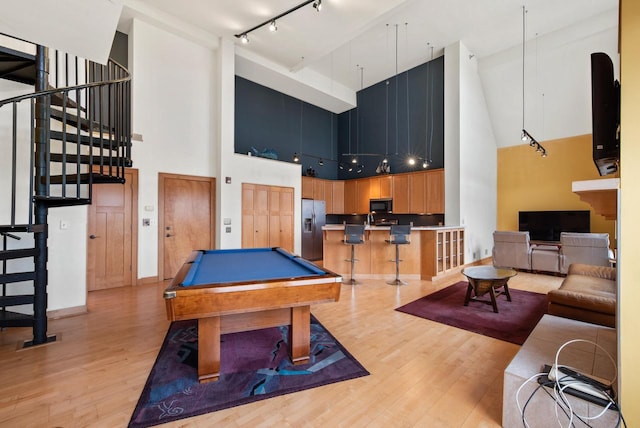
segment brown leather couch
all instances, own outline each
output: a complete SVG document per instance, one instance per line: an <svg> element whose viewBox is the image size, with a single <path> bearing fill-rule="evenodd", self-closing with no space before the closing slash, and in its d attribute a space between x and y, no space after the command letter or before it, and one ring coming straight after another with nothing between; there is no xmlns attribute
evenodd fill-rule
<svg viewBox="0 0 640 428"><path fill-rule="evenodd" d="M548 291L548 313L554 315L606 326L616 328L617 287L617 273L615 268L582 264L570 264L566 277L558 290Z"/></svg>

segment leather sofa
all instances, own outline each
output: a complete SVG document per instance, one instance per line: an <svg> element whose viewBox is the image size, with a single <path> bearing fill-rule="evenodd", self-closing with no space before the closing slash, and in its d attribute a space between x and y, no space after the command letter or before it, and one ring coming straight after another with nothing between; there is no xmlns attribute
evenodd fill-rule
<svg viewBox="0 0 640 428"><path fill-rule="evenodd" d="M548 292L547 297L549 314L610 327L616 327L617 285L617 274L616 269L611 267L580 264L571 264L559 289Z"/></svg>
<svg viewBox="0 0 640 428"><path fill-rule="evenodd" d="M527 270L531 270L531 259L532 247L530 243L529 231L522 232L510 231L494 231L493 236L494 244L492 252L493 261L493 265L497 267L504 267Z"/></svg>

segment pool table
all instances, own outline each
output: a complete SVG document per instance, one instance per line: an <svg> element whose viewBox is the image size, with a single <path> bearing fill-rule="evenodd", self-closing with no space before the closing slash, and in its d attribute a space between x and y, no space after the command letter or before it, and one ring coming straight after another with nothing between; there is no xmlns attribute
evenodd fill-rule
<svg viewBox="0 0 640 428"><path fill-rule="evenodd" d="M250 249L210 250L193 251L164 292L167 314L170 321L198 319L198 375L200 383L218 380L220 373L220 334L231 333L284 325L289 325L289 349L293 364L308 363L310 347L310 305L325 302L334 302L339 300L342 277L330 271L321 268L280 248L252 248Z"/></svg>

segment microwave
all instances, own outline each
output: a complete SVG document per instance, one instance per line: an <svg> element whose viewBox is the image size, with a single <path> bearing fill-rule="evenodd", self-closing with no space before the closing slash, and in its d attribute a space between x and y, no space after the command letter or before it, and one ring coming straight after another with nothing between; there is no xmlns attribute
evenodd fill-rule
<svg viewBox="0 0 640 428"><path fill-rule="evenodd" d="M370 204L369 211L377 213L392 213L392 199L370 199Z"/></svg>

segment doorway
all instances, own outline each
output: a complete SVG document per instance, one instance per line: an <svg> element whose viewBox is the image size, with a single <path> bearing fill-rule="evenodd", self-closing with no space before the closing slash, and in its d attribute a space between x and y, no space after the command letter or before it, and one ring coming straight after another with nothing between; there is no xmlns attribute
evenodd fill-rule
<svg viewBox="0 0 640 428"><path fill-rule="evenodd" d="M215 178L159 173L158 221L158 280L172 279L189 255L193 250L212 249L215 245Z"/></svg>
<svg viewBox="0 0 640 428"><path fill-rule="evenodd" d="M135 285L137 277L137 209L138 187L138 170L127 168L125 172L125 184L95 184L92 189L92 204L88 207L87 242L87 291Z"/></svg>

